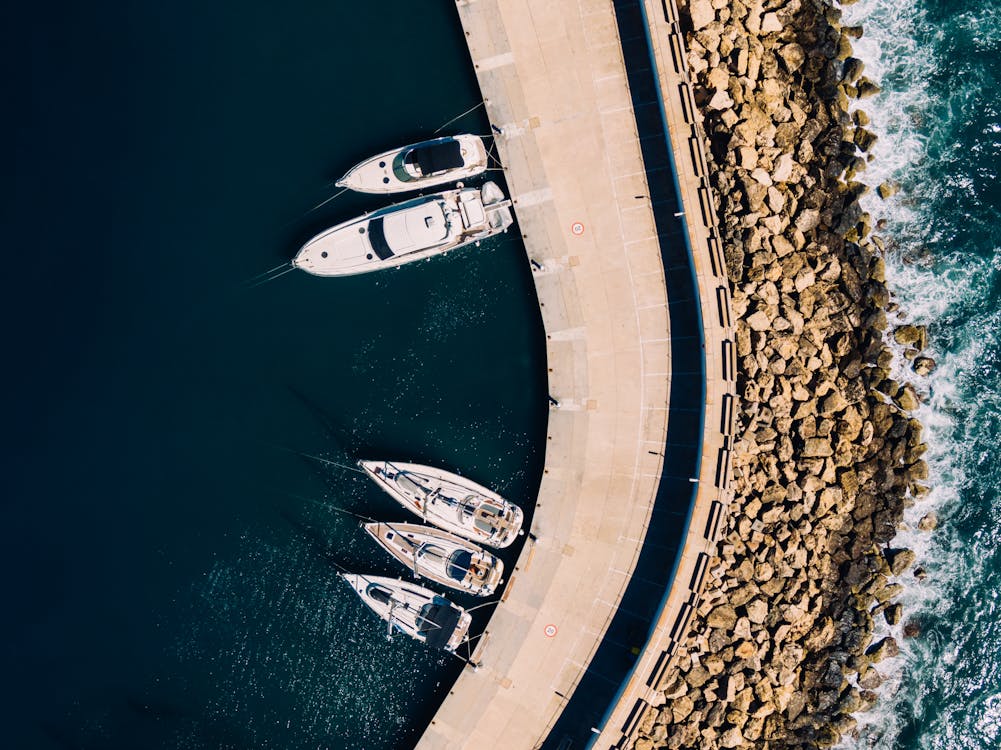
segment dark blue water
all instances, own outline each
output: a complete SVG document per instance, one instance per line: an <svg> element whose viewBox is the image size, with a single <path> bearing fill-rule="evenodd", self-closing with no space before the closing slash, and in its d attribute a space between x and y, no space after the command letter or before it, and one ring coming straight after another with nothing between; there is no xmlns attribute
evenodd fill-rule
<svg viewBox="0 0 1001 750"><path fill-rule="evenodd" d="M848 744L854 747L992 750L1001 746L1001 623L998 596L1001 585L1001 455L1001 220L1001 105L1001 3L994 0L864 0L848 10L850 21L865 24L865 37L855 46L870 75L884 87L884 93L864 104L881 139L865 179L874 187L887 177L901 183L901 193L885 203L873 197L866 206L877 219L885 219L890 283L911 321L927 325L938 371L917 381L927 401L919 413L926 426L931 492L906 513L906 527L895 542L914 547L928 576L922 583L906 572L905 618L921 627L921 636L905 640L900 627L889 629L902 642L902 656L877 667L888 678L881 690L883 700L874 711L859 716L861 735ZM915 530L919 519L931 512L939 514L939 527L931 534ZM897 364L900 377L915 380L902 360Z"/></svg>
<svg viewBox="0 0 1001 750"><path fill-rule="evenodd" d="M295 273L253 289L243 281L288 259L309 235L382 202L348 194L305 216L331 193L330 182L354 162L381 149L424 136L480 100L453 4L393 2L376 3L76 5L19 6L8 13L2 34L8 82L3 131L7 149L2 216L5 256L2 284L4 429L2 469L4 617L0 634L3 746L15 748L375 748L412 744L461 664L399 637L387 643L383 627L336 576L336 566L401 575L332 504L383 518L405 518L389 499L354 475L289 451L303 451L343 463L371 455L422 461L456 469L520 502L535 496L541 468L546 409L543 337L529 270L517 235L488 241L482 247L381 275L332 280ZM479 110L454 127L483 133L488 127Z"/></svg>

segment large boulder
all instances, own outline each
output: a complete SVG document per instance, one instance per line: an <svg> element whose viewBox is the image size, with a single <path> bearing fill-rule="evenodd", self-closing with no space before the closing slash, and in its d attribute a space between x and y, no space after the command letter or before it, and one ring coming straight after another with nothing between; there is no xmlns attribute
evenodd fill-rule
<svg viewBox="0 0 1001 750"><path fill-rule="evenodd" d="M706 620L708 626L728 631L733 629L737 620L737 615L734 607L728 604L724 604L715 608L707 615Z"/></svg>
<svg viewBox="0 0 1001 750"><path fill-rule="evenodd" d="M913 564L915 558L915 554L911 549L886 549L883 554L890 568L892 575L898 576Z"/></svg>
<svg viewBox="0 0 1001 750"><path fill-rule="evenodd" d="M689 7L689 14L692 22L693 28L697 31L706 27L716 20L716 13L712 5L711 0L690 0Z"/></svg>
<svg viewBox="0 0 1001 750"><path fill-rule="evenodd" d="M872 663L877 663L885 659L894 657L899 654L899 647L894 638L888 635L871 646L866 651L866 656L868 656Z"/></svg>

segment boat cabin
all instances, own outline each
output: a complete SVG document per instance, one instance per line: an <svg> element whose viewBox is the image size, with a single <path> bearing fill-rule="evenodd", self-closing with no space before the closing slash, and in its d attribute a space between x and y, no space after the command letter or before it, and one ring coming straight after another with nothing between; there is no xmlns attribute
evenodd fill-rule
<svg viewBox="0 0 1001 750"><path fill-rule="evenodd" d="M427 201L411 208L371 219L368 225L368 234L369 242L378 257L383 260L417 250L427 249L447 241L449 234L449 221L441 202L430 197Z"/></svg>

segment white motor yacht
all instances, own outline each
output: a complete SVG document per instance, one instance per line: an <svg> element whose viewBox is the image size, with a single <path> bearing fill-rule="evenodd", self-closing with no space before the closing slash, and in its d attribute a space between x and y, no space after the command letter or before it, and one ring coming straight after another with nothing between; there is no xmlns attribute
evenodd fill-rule
<svg viewBox="0 0 1001 750"><path fill-rule="evenodd" d="M359 461L359 465L381 487L402 505L428 522L464 538L497 548L508 547L520 533L523 520L522 510L499 495L457 474L419 464L382 461Z"/></svg>
<svg viewBox="0 0 1001 750"><path fill-rule="evenodd" d="M493 554L464 539L442 530L420 524L372 522L364 525L365 530L391 555L418 575L445 586L480 596L492 595L500 583L504 564Z"/></svg>
<svg viewBox="0 0 1001 750"><path fill-rule="evenodd" d="M471 620L471 615L445 598L428 589L415 584L393 578L355 574L340 575L373 611L388 624L390 634L395 631L401 632L432 647L452 652L465 640Z"/></svg>
<svg viewBox="0 0 1001 750"><path fill-rule="evenodd" d="M510 204L499 187L493 182L487 182L480 188L460 188L433 195L416 198L378 210L335 226L312 238L299 251L292 262L293 266L318 276L336 276L358 274L389 268L441 254L505 231L513 222Z"/></svg>
<svg viewBox="0 0 1001 750"><path fill-rule="evenodd" d="M359 192L374 193L395 193L421 190L450 183L477 175L485 171L488 165L486 149L480 136L464 134L456 136L443 137L389 150L364 161L351 168L335 185Z"/></svg>

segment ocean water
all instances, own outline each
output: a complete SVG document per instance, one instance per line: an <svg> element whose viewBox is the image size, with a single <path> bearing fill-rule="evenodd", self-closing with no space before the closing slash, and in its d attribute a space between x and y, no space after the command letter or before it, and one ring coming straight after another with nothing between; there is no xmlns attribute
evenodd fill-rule
<svg viewBox="0 0 1001 750"><path fill-rule="evenodd" d="M855 54L867 64L865 73L884 88L878 97L862 102L879 137L873 161L862 178L874 188L886 178L900 182L901 192L885 202L872 194L864 200L874 219L886 221L888 276L906 320L928 326L931 353L939 367L929 377L917 378L898 356L897 376L916 383L925 399L919 414L926 428L931 493L911 506L895 545L911 546L927 576L918 581L911 571L904 574L904 624L880 631L892 633L901 645L901 656L877 666L886 679L876 709L859 715L859 734L844 743L849 748L918 748L986 750L1001 747L1001 496L1001 256L1001 103L1001 4L995 0L863 0L845 9L846 21L865 25L865 35L855 45ZM917 530L918 520L932 511L939 517L939 527L930 533ZM908 621L920 627L920 636L906 639L901 630Z"/></svg>
<svg viewBox="0 0 1001 750"><path fill-rule="evenodd" d="M303 241L328 226L386 202L347 194L310 212L333 193L332 181L361 157L422 137L479 102L479 93L452 3L378 2L76 4L57 1L9 8L1 33L7 82L2 131L6 148L2 203L3 441L0 450L2 612L0 619L0 747L20 749L385 748L412 745L462 664L399 636L387 642L384 627L336 575L338 567L381 574L403 574L341 510L404 521L406 513L359 475L301 454L344 463L371 456L420 461L458 470L524 504L538 492L547 411L544 338L525 251L516 232L439 259L372 276L325 280L297 272L256 287L247 280L288 260ZM480 108L449 129L485 133L489 128Z"/></svg>

